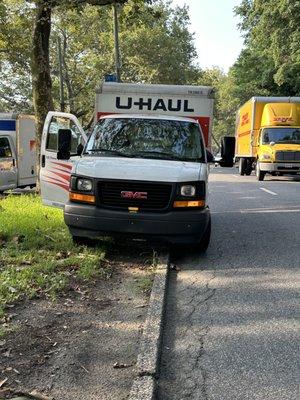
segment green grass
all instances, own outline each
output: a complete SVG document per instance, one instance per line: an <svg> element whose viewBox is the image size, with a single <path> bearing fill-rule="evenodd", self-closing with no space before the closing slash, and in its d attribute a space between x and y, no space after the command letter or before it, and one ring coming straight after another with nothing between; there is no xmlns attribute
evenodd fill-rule
<svg viewBox="0 0 300 400"><path fill-rule="evenodd" d="M103 262L105 255L105 247L91 248L74 246L71 237L63 220L63 214L62 210L42 206L39 196L31 195L25 196L9 196L0 201L0 320L4 313L5 305L24 298L31 298L45 296L54 299L58 293L66 288L71 278L80 281L90 280L99 277L108 277L110 273L107 264Z"/></svg>
<svg viewBox="0 0 300 400"><path fill-rule="evenodd" d="M138 291L139 291L148 295L150 294L152 288L154 276L153 274L149 274L148 276L140 277L136 280L137 287Z"/></svg>

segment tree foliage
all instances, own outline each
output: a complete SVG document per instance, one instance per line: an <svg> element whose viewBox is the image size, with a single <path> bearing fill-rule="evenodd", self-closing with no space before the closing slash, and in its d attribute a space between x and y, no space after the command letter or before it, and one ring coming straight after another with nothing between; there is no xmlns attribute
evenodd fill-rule
<svg viewBox="0 0 300 400"><path fill-rule="evenodd" d="M195 63L196 53L193 42L193 35L188 31L189 19L187 7L173 9L168 2L146 2L142 0L130 0L125 4L119 6L120 40L122 63L122 80L126 82L171 83L175 84L196 83L199 75L199 69ZM68 110L77 114L89 116L93 110L94 92L105 74L114 72L114 45L112 12L111 7L97 7L89 5L76 7L68 1L62 1L60 5L51 9L52 29L49 44L50 77L53 85L51 91L55 109L59 108L59 91L57 45L58 38L62 40L63 66L65 88ZM6 29L3 33L10 53L0 54L1 67L5 77L0 84L0 92L6 95L2 97L1 109L13 109L17 111L32 111L32 81L30 71L32 64L32 47L31 43L32 29L37 10L31 1L13 0L15 6L11 7L11 0L4 0ZM18 37L17 41L9 38ZM18 48L13 47L18 43ZM45 63L39 62L39 66Z"/></svg>
<svg viewBox="0 0 300 400"><path fill-rule="evenodd" d="M32 99L30 62L31 58L31 48L30 44L31 40L33 23L33 14L32 10L25 1L15 0L2 0L0 3L0 70L1 74L0 87L0 108L2 111L9 110L21 110L24 112L32 111Z"/></svg>
<svg viewBox="0 0 300 400"><path fill-rule="evenodd" d="M242 0L240 6L235 8L235 12L240 18L240 29L244 37L244 46L237 60L223 79L213 79L217 92L215 128L214 129L215 135L218 139L225 134L234 134L235 114L237 109L252 96L299 96L300 90L300 31L299 27L300 15L300 2L293 0Z"/></svg>
<svg viewBox="0 0 300 400"><path fill-rule="evenodd" d="M300 33L299 25L300 17L300 2L292 0L243 0L240 6L236 8L236 12L241 18L240 28L244 34L246 47L241 53L239 58L234 67L234 72L237 77L237 83L244 88L244 92L249 93L258 91L264 94L277 95L285 95L292 96L298 94L300 90ZM252 92L249 87L252 83Z"/></svg>
<svg viewBox="0 0 300 400"><path fill-rule="evenodd" d="M189 16L187 6L173 8L169 0L120 0L119 13L122 81L129 82L184 84L205 84L213 86L216 91L214 133L217 141L224 134L233 134L236 109L252 96L299 95L300 87L300 2L292 0L242 0L235 12L240 18L240 28L245 40L244 47L235 63L227 74L215 67L202 72L195 62L196 54L192 35L189 30ZM115 72L112 10L110 5L114 0L0 0L0 69L2 78L0 84L0 109L33 112L32 96L34 92L41 127L46 112L51 108L59 109L59 86L57 50L58 39L62 41L63 69L67 110L88 119L93 111L94 91L106 74ZM35 38L32 43L33 28L39 25ZM33 87L40 87L40 92L33 91ZM38 111L37 104L43 104ZM45 41L39 43L42 36Z"/></svg>

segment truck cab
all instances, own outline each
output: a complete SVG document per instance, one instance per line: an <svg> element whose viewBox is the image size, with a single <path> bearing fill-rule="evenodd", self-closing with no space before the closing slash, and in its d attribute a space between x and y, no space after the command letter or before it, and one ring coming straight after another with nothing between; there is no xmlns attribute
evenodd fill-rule
<svg viewBox="0 0 300 400"><path fill-rule="evenodd" d="M300 105L287 103L270 103L265 105L262 117L261 126L257 139L257 149L256 172L258 180L262 180L266 173L277 174L295 174L300 173Z"/></svg>
<svg viewBox="0 0 300 400"><path fill-rule="evenodd" d="M300 174L300 97L253 97L240 108L237 114L236 129L235 158L239 163L239 173L242 175L250 175L253 169L255 169L257 178L261 182L267 174L275 175L292 174Z"/></svg>

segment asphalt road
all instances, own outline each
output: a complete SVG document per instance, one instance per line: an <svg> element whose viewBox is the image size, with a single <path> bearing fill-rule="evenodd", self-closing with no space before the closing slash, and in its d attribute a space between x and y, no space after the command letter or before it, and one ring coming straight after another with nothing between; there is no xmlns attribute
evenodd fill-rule
<svg viewBox="0 0 300 400"><path fill-rule="evenodd" d="M171 272L167 298L167 310L164 332L158 395L158 400L257 400L299 400L299 324L297 324L299 295L300 237L300 177L267 177L265 181L259 183L254 176L239 177L236 169L213 168L210 177L210 203L213 229L211 244L206 256L192 255L179 256L174 261L181 270Z"/></svg>

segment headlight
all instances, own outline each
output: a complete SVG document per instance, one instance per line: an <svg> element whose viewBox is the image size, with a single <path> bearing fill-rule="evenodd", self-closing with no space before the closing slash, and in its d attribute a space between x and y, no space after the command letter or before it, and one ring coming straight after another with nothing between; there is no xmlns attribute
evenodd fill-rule
<svg viewBox="0 0 300 400"><path fill-rule="evenodd" d="M77 190L80 191L92 191L93 186L92 182L93 181L89 179L79 178L77 180Z"/></svg>
<svg viewBox="0 0 300 400"><path fill-rule="evenodd" d="M262 159L268 160L272 158L271 157L269 154L262 154L261 156L261 160Z"/></svg>
<svg viewBox="0 0 300 400"><path fill-rule="evenodd" d="M185 186L181 186L180 191L181 196L190 197L191 197L195 196L196 192L196 187L192 185L183 185Z"/></svg>

